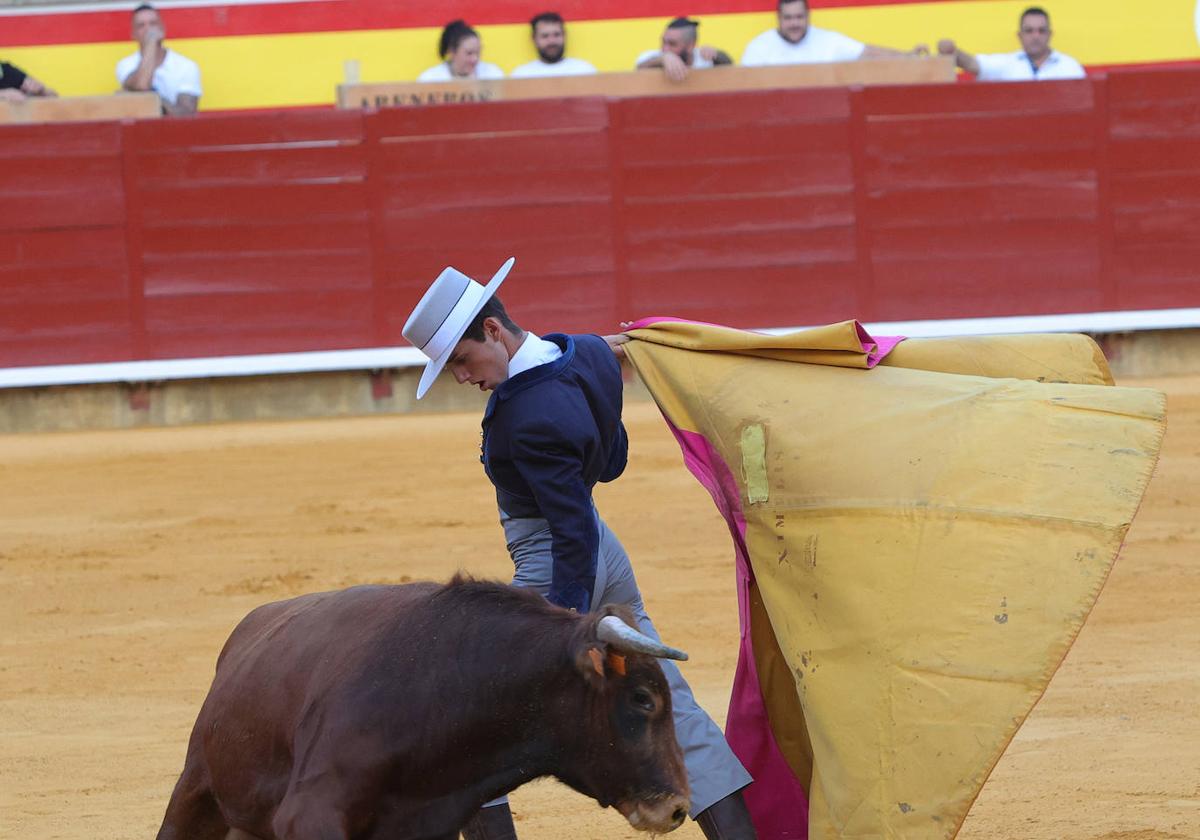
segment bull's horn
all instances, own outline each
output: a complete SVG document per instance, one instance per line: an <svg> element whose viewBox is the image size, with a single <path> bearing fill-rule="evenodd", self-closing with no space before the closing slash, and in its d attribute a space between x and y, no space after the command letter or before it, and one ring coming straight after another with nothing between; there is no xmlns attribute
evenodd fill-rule
<svg viewBox="0 0 1200 840"><path fill-rule="evenodd" d="M664 644L648 636L629 626L618 617L609 615L599 620L596 634L600 640L607 642L620 651L645 653L660 658L684 661L688 660L688 653Z"/></svg>

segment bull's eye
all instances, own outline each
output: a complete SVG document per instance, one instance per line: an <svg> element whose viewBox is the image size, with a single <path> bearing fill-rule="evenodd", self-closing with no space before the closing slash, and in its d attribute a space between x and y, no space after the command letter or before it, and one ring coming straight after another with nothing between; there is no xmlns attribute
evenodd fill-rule
<svg viewBox="0 0 1200 840"><path fill-rule="evenodd" d="M642 710L648 712L653 712L655 709L655 704L653 696L644 688L636 688L632 693L631 698L633 705Z"/></svg>

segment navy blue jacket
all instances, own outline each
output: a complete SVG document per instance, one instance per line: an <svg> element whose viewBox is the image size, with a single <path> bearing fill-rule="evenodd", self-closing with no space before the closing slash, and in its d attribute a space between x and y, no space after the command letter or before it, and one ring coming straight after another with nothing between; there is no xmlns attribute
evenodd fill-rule
<svg viewBox="0 0 1200 840"><path fill-rule="evenodd" d="M622 421L622 378L619 364L607 343L600 336L551 334L544 337L564 350L561 358L512 376L493 391L483 418L483 464L496 490L499 507L513 518L543 518L548 521L552 536L553 570L549 601L582 612L588 611L596 574L599 534L590 492L597 481L610 481L621 475L627 462L628 440Z"/></svg>

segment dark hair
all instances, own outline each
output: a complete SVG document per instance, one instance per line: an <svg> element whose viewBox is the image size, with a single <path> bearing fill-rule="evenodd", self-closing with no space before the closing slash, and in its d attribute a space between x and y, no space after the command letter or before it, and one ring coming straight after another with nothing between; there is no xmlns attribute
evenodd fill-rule
<svg viewBox="0 0 1200 840"><path fill-rule="evenodd" d="M143 3L132 10L131 17L142 11L150 11L157 12L157 9L151 5L147 3Z"/></svg>
<svg viewBox="0 0 1200 840"><path fill-rule="evenodd" d="M683 30L690 40L696 40L698 31L699 21L685 17L677 17L669 22L666 29Z"/></svg>
<svg viewBox="0 0 1200 840"><path fill-rule="evenodd" d="M1023 23L1025 18L1030 15L1040 15L1046 18L1048 26L1050 22L1050 16L1046 10L1037 6L1032 6L1025 9L1020 15L1019 22Z"/></svg>
<svg viewBox="0 0 1200 840"><path fill-rule="evenodd" d="M777 10L781 10L783 5L789 4L795 2L802 2L807 10L809 9L809 5L808 0L778 0Z"/></svg>
<svg viewBox="0 0 1200 840"><path fill-rule="evenodd" d="M565 26L564 20L558 12L548 11L537 15L531 19L530 24L532 30L535 34L538 23L556 23L561 26Z"/></svg>
<svg viewBox="0 0 1200 840"><path fill-rule="evenodd" d="M480 342L484 341L484 332L483 323L486 318L493 317L497 319L507 331L518 337L524 332L509 316L503 304L498 296L493 296L485 304L463 334L463 338Z"/></svg>
<svg viewBox="0 0 1200 840"><path fill-rule="evenodd" d="M439 43L439 56L444 59L448 54L456 50L462 41L469 37L478 37L477 32L462 19L455 19L444 26Z"/></svg>

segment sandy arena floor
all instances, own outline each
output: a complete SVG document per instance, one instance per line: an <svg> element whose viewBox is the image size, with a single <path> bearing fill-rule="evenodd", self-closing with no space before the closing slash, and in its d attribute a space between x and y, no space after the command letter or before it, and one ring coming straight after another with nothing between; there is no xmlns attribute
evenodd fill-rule
<svg viewBox="0 0 1200 840"><path fill-rule="evenodd" d="M217 652L232 627L254 605L300 593L369 582L444 579L459 568L504 579L510 572L490 490L478 464L478 416L444 415L0 437L0 617L0 838L85 840L153 837L183 758L186 739L208 685ZM1109 583L1069 657L984 788L960 836L970 838L1150 840L1200 837L1200 496L1200 376L1137 382L1168 390L1170 426L1158 474ZM629 472L597 493L600 508L632 554L649 607L665 638L693 654L685 669L702 704L722 721L735 660L736 610L728 535L706 494L685 471L675 445L651 405L638 402L626 411L633 442ZM512 796L522 839L636 837L617 814L551 782L538 782ZM690 822L676 837L702 837Z"/></svg>

